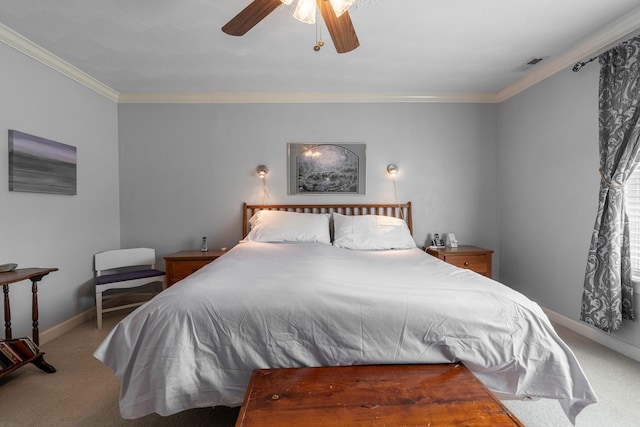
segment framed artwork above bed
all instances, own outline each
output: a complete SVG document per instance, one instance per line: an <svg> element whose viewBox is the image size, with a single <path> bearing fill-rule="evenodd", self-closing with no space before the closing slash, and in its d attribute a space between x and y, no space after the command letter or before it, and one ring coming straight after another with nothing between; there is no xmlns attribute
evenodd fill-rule
<svg viewBox="0 0 640 427"><path fill-rule="evenodd" d="M366 194L366 144L310 143L288 143L288 194Z"/></svg>

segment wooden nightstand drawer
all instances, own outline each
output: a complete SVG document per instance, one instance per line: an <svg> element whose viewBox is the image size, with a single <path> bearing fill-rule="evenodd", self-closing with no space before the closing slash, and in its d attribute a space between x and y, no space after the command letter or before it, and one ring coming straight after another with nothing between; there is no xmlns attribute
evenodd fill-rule
<svg viewBox="0 0 640 427"><path fill-rule="evenodd" d="M172 278L176 281L182 280L189 275L208 264L213 260L210 259L208 260L202 260L196 261L196 260L180 262L176 262L173 271Z"/></svg>
<svg viewBox="0 0 640 427"><path fill-rule="evenodd" d="M486 249L478 247L465 245L462 245L456 248L447 247L443 248L426 248L427 253L457 267L468 269L491 278L492 276L492 256L493 250Z"/></svg>
<svg viewBox="0 0 640 427"><path fill-rule="evenodd" d="M168 287L183 279L226 253L225 251L219 250L212 250L205 252L194 250L186 250L164 257L165 261L166 278Z"/></svg>
<svg viewBox="0 0 640 427"><path fill-rule="evenodd" d="M488 257L485 253L481 255L451 255L445 256L444 260L449 263L458 267L463 268L470 269L481 274L488 275Z"/></svg>

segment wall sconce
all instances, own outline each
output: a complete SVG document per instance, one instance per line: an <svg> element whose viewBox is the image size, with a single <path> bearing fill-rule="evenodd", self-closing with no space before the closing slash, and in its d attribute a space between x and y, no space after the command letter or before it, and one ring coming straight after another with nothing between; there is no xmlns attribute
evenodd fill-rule
<svg viewBox="0 0 640 427"><path fill-rule="evenodd" d="M398 205L397 193L396 186L396 176L398 173L399 169L397 165L393 164L389 164L386 169L388 174L389 175L390 175L393 181L393 187L395 204ZM400 215L401 219L403 216L403 212L401 208L400 210Z"/></svg>
<svg viewBox="0 0 640 427"><path fill-rule="evenodd" d="M267 166L263 165L258 165L256 169L258 176L262 179L263 187L263 204L266 204L269 197L268 190L266 184L266 177L269 171L268 170Z"/></svg>
<svg viewBox="0 0 640 427"><path fill-rule="evenodd" d="M258 165L260 166L257 166L256 170L260 178L265 178L268 173L268 169L267 166L263 165Z"/></svg>

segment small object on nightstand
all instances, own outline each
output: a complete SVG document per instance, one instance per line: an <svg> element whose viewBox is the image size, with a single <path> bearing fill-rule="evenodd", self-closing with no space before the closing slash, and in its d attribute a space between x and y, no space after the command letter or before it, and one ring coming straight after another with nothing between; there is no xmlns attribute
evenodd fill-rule
<svg viewBox="0 0 640 427"><path fill-rule="evenodd" d="M202 237L201 250L203 252L207 252L208 250L207 238L206 237Z"/></svg>
<svg viewBox="0 0 640 427"><path fill-rule="evenodd" d="M431 248L441 248L445 247L445 245L443 239L441 239L439 234L438 233L434 233L436 234L433 234L433 238L431 241Z"/></svg>
<svg viewBox="0 0 640 427"><path fill-rule="evenodd" d="M452 233L448 233L446 238L447 244L447 246L454 248L458 247L458 242L454 234Z"/></svg>

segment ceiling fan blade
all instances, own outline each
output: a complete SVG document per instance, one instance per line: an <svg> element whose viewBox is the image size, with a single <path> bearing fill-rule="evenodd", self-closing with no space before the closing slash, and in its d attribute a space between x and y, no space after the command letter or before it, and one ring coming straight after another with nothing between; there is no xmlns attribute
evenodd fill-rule
<svg viewBox="0 0 640 427"><path fill-rule="evenodd" d="M360 45L354 28L348 12L345 12L338 18L329 0L316 0L337 52L344 53L354 50Z"/></svg>
<svg viewBox="0 0 640 427"><path fill-rule="evenodd" d="M278 7L282 4L281 0L255 0L222 27L222 31L230 35L239 36L243 35L256 25Z"/></svg>

